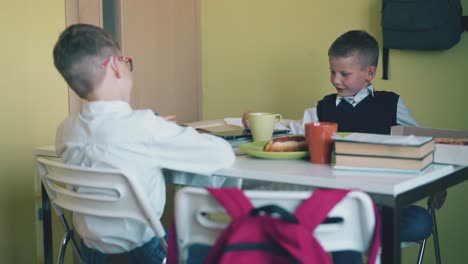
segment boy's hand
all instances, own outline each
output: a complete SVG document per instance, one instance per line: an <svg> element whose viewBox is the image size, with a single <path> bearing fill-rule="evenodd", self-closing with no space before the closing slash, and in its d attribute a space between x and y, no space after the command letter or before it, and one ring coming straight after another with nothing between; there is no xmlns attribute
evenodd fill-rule
<svg viewBox="0 0 468 264"><path fill-rule="evenodd" d="M251 112L244 112L242 118L242 123L245 129L249 128L248 118L249 118Z"/></svg>
<svg viewBox="0 0 468 264"><path fill-rule="evenodd" d="M161 117L167 121L176 123L174 122L176 122L176 121L176 115L169 115L167 116Z"/></svg>
<svg viewBox="0 0 468 264"><path fill-rule="evenodd" d="M167 121L172 122L174 122L175 124L176 120L176 115L160 116L160 113L158 112L154 112L155 115L160 117Z"/></svg>

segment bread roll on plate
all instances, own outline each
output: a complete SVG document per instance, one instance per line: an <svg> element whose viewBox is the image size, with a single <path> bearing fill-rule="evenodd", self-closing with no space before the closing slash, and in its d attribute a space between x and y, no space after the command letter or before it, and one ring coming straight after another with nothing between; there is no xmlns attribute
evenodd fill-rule
<svg viewBox="0 0 468 264"><path fill-rule="evenodd" d="M305 137L301 135L289 135L287 136L286 136L274 138L265 144L263 151L268 152L288 152L307 151L308 149L308 145L307 145Z"/></svg>
<svg viewBox="0 0 468 264"><path fill-rule="evenodd" d="M435 138L435 143L443 144L458 145L468 145L468 138Z"/></svg>

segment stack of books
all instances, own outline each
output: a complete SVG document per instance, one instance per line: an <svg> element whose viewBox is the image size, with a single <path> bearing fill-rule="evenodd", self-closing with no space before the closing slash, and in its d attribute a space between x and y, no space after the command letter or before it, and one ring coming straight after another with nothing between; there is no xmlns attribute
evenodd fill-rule
<svg viewBox="0 0 468 264"><path fill-rule="evenodd" d="M435 142L432 137L412 136L399 136L359 133L352 133L346 136L334 135L335 145L335 168L342 169L375 169L405 171L422 171L433 163L433 155L435 148Z"/></svg>

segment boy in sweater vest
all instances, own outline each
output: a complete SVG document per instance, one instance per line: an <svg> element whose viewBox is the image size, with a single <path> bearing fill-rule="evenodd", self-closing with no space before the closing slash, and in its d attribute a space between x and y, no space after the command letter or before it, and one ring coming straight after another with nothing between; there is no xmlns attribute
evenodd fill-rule
<svg viewBox="0 0 468 264"><path fill-rule="evenodd" d="M418 126L416 121L400 96L394 92L376 91L371 83L375 76L378 62L379 52L378 44L374 37L362 30L353 30L345 33L336 39L328 50L330 74L330 80L337 92L326 96L317 103L316 107L306 109L303 118L300 123L290 122L290 129L295 134L304 134L304 127L306 123L315 122L338 122L338 132L356 132L386 134L390 134L391 126L397 125ZM410 206L401 210L400 241L420 241L430 236L433 224L430 216L424 208L417 206ZM333 252L334 263L362 263L362 256L359 252L349 251ZM244 126L248 128L248 120L249 112L245 112L242 119Z"/></svg>
<svg viewBox="0 0 468 264"><path fill-rule="evenodd" d="M359 132L385 134L390 134L391 126L396 125L418 126L417 122L400 96L396 93L383 91L376 91L371 83L375 76L378 62L379 52L378 44L374 37L362 30L353 30L345 33L336 39L328 50L331 83L336 88L336 93L328 95L318 102L316 107L306 109L301 122L291 122L289 126L293 134L305 134L304 127L306 123L322 121L323 122L338 122L338 132ZM248 128L248 120L249 112L245 112L242 119L244 126Z"/></svg>
<svg viewBox="0 0 468 264"><path fill-rule="evenodd" d="M347 32L334 41L328 51L330 70L330 80L337 92L324 97L317 105L317 120L338 123L338 131L389 134L391 126L399 124L406 125L418 125L400 96L392 92L380 91L375 91L371 81L375 78L378 61L379 51L377 42L371 35L364 31L355 30Z"/></svg>

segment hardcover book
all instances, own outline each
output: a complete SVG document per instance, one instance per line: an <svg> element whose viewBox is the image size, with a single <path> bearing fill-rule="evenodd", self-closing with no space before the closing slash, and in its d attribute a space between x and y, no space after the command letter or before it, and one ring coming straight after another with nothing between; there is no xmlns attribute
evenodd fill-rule
<svg viewBox="0 0 468 264"><path fill-rule="evenodd" d="M334 135L335 145L335 166L339 168L347 167L371 169L401 170L410 171L421 171L428 167L433 161L433 155L435 148L435 140L431 137L426 137L410 135L411 136L402 136L386 135L363 133L352 133L345 136Z"/></svg>
<svg viewBox="0 0 468 264"><path fill-rule="evenodd" d="M405 136L397 136L373 134L361 133L353 133L346 136L335 136L335 153L337 154L368 156L389 157L419 159L425 157L435 149L435 140L431 137Z"/></svg>
<svg viewBox="0 0 468 264"><path fill-rule="evenodd" d="M404 158L388 157L368 156L346 155L335 155L335 166L361 167L366 168L396 169L401 170L412 170L416 171L423 170L433 162L433 153L431 152L422 158L418 159Z"/></svg>

